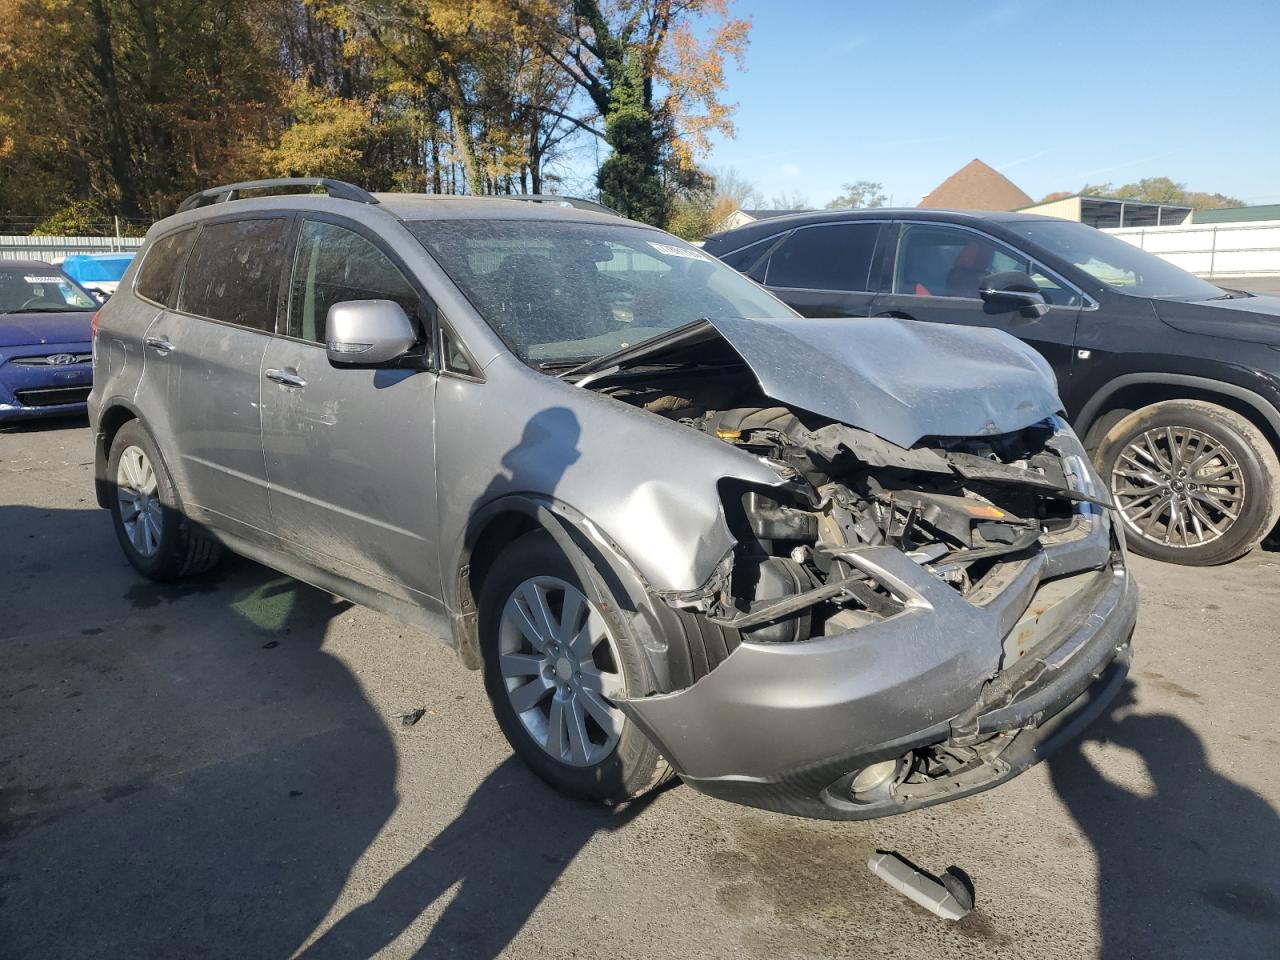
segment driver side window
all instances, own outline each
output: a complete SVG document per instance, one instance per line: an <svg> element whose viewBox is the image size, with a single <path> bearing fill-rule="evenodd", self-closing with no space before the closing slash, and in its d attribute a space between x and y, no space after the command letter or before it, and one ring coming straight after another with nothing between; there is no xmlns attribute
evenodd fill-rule
<svg viewBox="0 0 1280 960"><path fill-rule="evenodd" d="M1011 252L982 235L952 227L929 224L904 224L899 241L893 288L893 293L918 296L978 298L982 279L990 274L1008 271L1027 272L1028 260L1014 256Z"/></svg>
<svg viewBox="0 0 1280 960"><path fill-rule="evenodd" d="M326 342L325 325L329 308L337 303L350 300L383 299L398 302L421 334L420 296L391 259L369 240L349 229L321 221L305 221L300 231L290 289L287 332L289 336L321 344Z"/></svg>

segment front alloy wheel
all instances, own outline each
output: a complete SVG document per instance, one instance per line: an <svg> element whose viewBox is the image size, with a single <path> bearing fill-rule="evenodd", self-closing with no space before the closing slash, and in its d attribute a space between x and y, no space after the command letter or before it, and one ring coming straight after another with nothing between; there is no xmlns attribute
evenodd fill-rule
<svg viewBox="0 0 1280 960"><path fill-rule="evenodd" d="M554 576L537 576L520 583L509 597L503 610L499 631L499 664L509 702L531 738L556 760L576 766L592 766L614 751L626 720L609 701L610 696L626 695L617 648L604 620L578 588Z"/></svg>
<svg viewBox="0 0 1280 960"><path fill-rule="evenodd" d="M477 604L479 648L484 662L484 683L500 727L517 755L541 778L566 794L614 804L645 794L671 775L670 767L637 724L627 719L618 703L659 690L645 647L630 629L637 621L605 584L599 584L600 596L588 597L573 563L549 534L538 530L521 536L496 557L484 577Z"/></svg>

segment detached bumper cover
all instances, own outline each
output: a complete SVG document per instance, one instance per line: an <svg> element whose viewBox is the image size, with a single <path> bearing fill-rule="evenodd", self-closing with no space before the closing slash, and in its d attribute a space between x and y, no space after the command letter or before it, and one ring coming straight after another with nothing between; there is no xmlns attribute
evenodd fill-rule
<svg viewBox="0 0 1280 960"><path fill-rule="evenodd" d="M650 735L685 781L705 792L742 803L811 817L862 819L891 814L988 789L1027 768L1094 717L1118 691L1128 668L1129 642L1136 619L1137 591L1112 540L1109 520L1095 507L1085 506L1071 532L1028 559L997 574L989 588L968 599L894 548L871 548L848 554L848 559L908 601L904 612L843 634L792 644L742 644L718 667L690 688L675 693L626 701L620 707ZM842 786L860 768L928 745L977 743L1000 733L1010 743L980 769L918 790L904 783L889 802L857 805ZM1028 620L1066 574L1076 574L1080 585L1036 624Z"/></svg>

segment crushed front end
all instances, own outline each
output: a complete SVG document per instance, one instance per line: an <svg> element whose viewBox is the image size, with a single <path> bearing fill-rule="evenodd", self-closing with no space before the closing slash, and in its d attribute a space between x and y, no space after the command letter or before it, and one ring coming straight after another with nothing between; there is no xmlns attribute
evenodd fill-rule
<svg viewBox="0 0 1280 960"><path fill-rule="evenodd" d="M1124 681L1138 602L1121 541L1083 451L1066 423L1054 416L1012 433L963 439L923 438L911 447L896 446L874 434L759 397L747 406L729 379L700 377L682 387L615 383L609 392L774 463L783 482L769 489L723 481L724 514L738 544L703 589L659 598L683 618L700 618L727 637L727 655L682 690L626 701L621 708L647 731L688 784L724 799L798 815L846 820L884 816L972 794L1003 782L1035 763L1102 711Z"/></svg>

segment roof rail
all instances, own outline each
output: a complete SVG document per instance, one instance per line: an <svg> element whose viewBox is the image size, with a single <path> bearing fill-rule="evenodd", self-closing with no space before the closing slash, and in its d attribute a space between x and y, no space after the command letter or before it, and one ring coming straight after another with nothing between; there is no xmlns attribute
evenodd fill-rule
<svg viewBox="0 0 1280 960"><path fill-rule="evenodd" d="M335 179L312 177L290 177L240 182L207 189L191 195L180 204L178 212L194 209L217 203L240 199L241 191L258 190L272 191L287 187L322 187L329 197L377 205L378 200L361 187Z"/></svg>
<svg viewBox="0 0 1280 960"><path fill-rule="evenodd" d="M578 198L555 195L535 194L505 194L498 197L505 199L564 206L622 217L619 212L605 205L592 201Z"/></svg>

